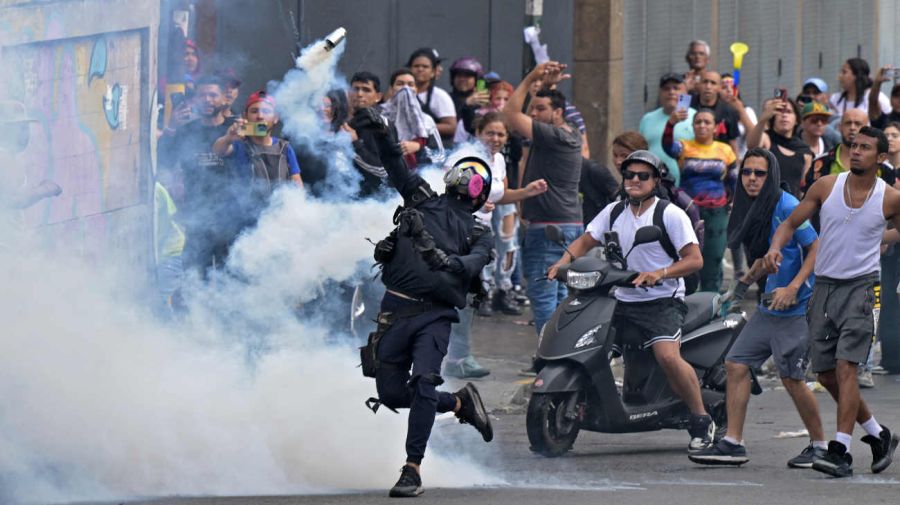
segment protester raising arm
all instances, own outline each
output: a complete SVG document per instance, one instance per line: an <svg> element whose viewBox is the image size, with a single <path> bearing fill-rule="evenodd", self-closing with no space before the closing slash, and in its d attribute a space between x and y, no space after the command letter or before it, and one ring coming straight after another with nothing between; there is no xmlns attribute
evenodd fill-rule
<svg viewBox="0 0 900 505"><path fill-rule="evenodd" d="M677 123L688 119L688 111L683 109L676 109L671 114L668 122L666 123L662 139L662 146L666 154L677 160L679 159L683 150L683 146L680 141L674 141L674 128Z"/></svg>
<svg viewBox="0 0 900 505"><path fill-rule="evenodd" d="M534 82L542 79L546 82L557 82L568 77L562 73L566 66L554 61L550 61L536 66L523 80L515 90L503 110L512 130L522 136L530 140L533 139L533 121L531 117L521 112L526 98Z"/></svg>
<svg viewBox="0 0 900 505"><path fill-rule="evenodd" d="M868 99L868 114L869 120L875 127L881 120L881 118L884 114L879 100L880 96L880 89L882 84L888 80L886 73L893 67L887 66L880 69L877 73L869 92Z"/></svg>
<svg viewBox="0 0 900 505"><path fill-rule="evenodd" d="M757 123L752 129L748 130L746 139L748 149L752 149L758 147L766 149L771 149L771 142L766 132L766 128L770 119L780 112L781 108L786 106L783 101L777 99L767 101Z"/></svg>

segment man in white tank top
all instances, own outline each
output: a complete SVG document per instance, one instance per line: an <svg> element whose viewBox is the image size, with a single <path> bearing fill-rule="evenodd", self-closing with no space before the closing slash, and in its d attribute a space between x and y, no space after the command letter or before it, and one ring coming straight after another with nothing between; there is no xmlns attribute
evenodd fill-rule
<svg viewBox="0 0 900 505"><path fill-rule="evenodd" d="M831 394L838 404L836 438L829 443L826 456L813 462L814 469L836 477L852 476L851 436L855 421L859 422L867 433L861 440L870 446L873 455L872 472L878 473L889 467L900 437L878 423L859 393L857 366L866 361L875 331L880 303L880 247L887 219L892 220L895 226L900 225L900 192L888 186L877 175L878 168L887 158L888 142L882 130L864 126L850 145L850 172L822 177L812 185L801 203L777 230L765 259L769 270L777 271L782 258L780 251L793 234L794 230L818 211L820 218L819 246L814 270L816 281L807 311L812 369L818 374L818 380Z"/></svg>

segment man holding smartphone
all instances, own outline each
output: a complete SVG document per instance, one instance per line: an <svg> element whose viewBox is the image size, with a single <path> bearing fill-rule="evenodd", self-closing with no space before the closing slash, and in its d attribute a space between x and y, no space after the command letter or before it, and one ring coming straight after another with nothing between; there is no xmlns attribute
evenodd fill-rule
<svg viewBox="0 0 900 505"><path fill-rule="evenodd" d="M883 129L891 122L895 122L900 121L900 86L897 82L900 77L900 68L893 68L888 66L880 69L873 82L872 89L878 91L883 83L891 79L894 83L890 93L891 113L885 114L882 110L878 98L881 93L873 92L869 93L868 115L872 127Z"/></svg>
<svg viewBox="0 0 900 505"><path fill-rule="evenodd" d="M812 292L812 274L818 245L817 234L808 221L799 226L786 246L781 249L783 259L778 272L767 272L762 258L769 248L771 238L777 227L800 202L792 195L781 189L779 165L774 155L764 148L753 148L747 152L742 164L740 181L736 189L733 209L728 226L728 247L745 249L753 266L732 292L740 300L750 285L768 273L762 303L743 329L726 357L727 385L726 393L728 426L726 435L713 446L689 457L695 463L711 465L740 465L749 461L743 439L743 428L751 391L750 368L760 366L772 355L781 379L810 435L810 444L797 456L786 462L792 468L811 468L814 459L824 457L827 446L815 396L804 384L809 332L805 316L806 306Z"/></svg>
<svg viewBox="0 0 900 505"><path fill-rule="evenodd" d="M696 110L690 107L691 96L688 92L683 75L676 73L667 73L660 78L658 99L660 107L645 114L642 118L639 125L639 132L646 139L650 151L663 161L669 169L669 173L674 179L676 186L680 185L680 172L677 160L666 154L662 146L662 138L665 126L671 114L677 109L688 111L687 121L677 123L674 130L674 140L694 140L694 133L691 127Z"/></svg>

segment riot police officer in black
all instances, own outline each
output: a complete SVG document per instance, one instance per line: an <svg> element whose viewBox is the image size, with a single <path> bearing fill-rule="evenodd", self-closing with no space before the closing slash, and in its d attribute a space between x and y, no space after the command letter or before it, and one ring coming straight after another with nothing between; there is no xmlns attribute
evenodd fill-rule
<svg viewBox="0 0 900 505"><path fill-rule="evenodd" d="M350 124L357 131L365 129L374 134L381 160L392 184L403 197L404 204L395 215L396 229L376 246L376 260L382 265L382 279L386 287L378 318L378 329L370 335L368 345L362 349L364 374L375 377L379 399L370 399L374 411L379 404L391 409L410 408L406 443L407 459L398 482L390 491L391 497L413 497L423 493L419 469L437 412L454 412L460 422L473 425L488 443L493 437L491 424L476 387L470 383L454 394L436 390L444 382L439 374L448 345L451 323L459 321L457 309L465 307L467 293L478 283L478 274L491 259L492 237L490 230L477 225L472 214L484 204L490 191L491 177L489 164L479 157L466 157L455 162L445 176L446 193L438 196L423 178L407 169L395 135L385 121L373 108L357 110Z"/></svg>

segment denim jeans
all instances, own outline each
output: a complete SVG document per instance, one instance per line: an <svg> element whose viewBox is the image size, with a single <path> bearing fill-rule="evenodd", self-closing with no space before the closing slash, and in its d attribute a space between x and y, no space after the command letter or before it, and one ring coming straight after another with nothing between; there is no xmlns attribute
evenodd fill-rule
<svg viewBox="0 0 900 505"><path fill-rule="evenodd" d="M515 204L498 205L494 212L492 224L495 240L496 260L492 267L495 284L497 288L503 291L507 291L513 288L512 274L518 262L518 218L511 233L508 237L503 235L502 221L505 216L515 214Z"/></svg>
<svg viewBox="0 0 900 505"><path fill-rule="evenodd" d="M473 322L475 309L470 304L466 307L459 310L459 322L452 324L450 333L447 357L447 361L458 361L468 357L471 353L471 330Z"/></svg>
<svg viewBox="0 0 900 505"><path fill-rule="evenodd" d="M522 255L522 269L527 285L527 294L530 300L535 322L535 331L539 334L544 324L548 321L558 305L567 295L565 284L540 278L545 276L547 269L553 264L560 259L565 251L561 246L546 239L544 233L545 226L532 224L526 229ZM570 244L584 233L584 225L576 224L557 225L563 233L566 245Z"/></svg>

